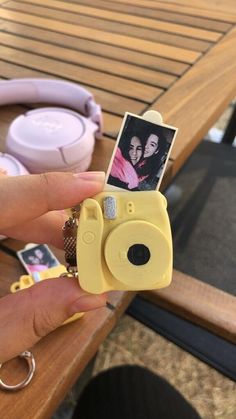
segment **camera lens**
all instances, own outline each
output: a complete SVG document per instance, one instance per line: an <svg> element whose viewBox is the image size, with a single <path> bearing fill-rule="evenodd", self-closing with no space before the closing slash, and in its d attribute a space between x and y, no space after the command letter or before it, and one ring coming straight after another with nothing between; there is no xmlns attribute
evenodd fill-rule
<svg viewBox="0 0 236 419"><path fill-rule="evenodd" d="M149 261L150 257L150 252L148 248L145 245L141 244L134 244L129 248L127 256L128 256L128 259L132 264L137 265L143 265L147 263Z"/></svg>

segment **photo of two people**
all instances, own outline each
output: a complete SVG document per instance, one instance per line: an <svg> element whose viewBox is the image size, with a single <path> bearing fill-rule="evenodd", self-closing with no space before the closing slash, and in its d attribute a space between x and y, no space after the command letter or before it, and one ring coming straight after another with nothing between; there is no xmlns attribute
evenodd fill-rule
<svg viewBox="0 0 236 419"><path fill-rule="evenodd" d="M52 267L57 266L60 264L59 262L50 250L48 246L44 244L39 244L41 245L36 245L26 249L21 250L17 252L18 257L22 263L29 275L30 274L36 272L41 272L46 270Z"/></svg>
<svg viewBox="0 0 236 419"><path fill-rule="evenodd" d="M159 188L164 171L177 130L175 128L164 125L159 125L145 120L140 117L130 114L126 114L122 130L118 138L117 146L114 153L108 172L109 172L107 184L123 189L135 191L155 190Z"/></svg>

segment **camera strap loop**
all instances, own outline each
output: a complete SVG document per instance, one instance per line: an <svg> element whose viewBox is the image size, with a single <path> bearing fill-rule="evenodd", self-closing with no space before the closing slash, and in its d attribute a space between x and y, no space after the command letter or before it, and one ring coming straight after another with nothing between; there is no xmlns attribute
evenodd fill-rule
<svg viewBox="0 0 236 419"><path fill-rule="evenodd" d="M25 351L19 355L19 357L25 359L27 362L29 370L27 375L25 379L19 383L15 385L11 385L5 384L0 378L0 389L8 391L16 391L21 389L27 386L31 381L34 375L36 366L34 357L32 353L28 351ZM0 369L2 365L3 364L0 364Z"/></svg>
<svg viewBox="0 0 236 419"><path fill-rule="evenodd" d="M80 211L80 206L71 209L72 214L70 218L66 221L64 226L63 229L64 249L65 253L65 259L68 265L67 268L69 274L72 275L76 275L77 273L76 249L77 233L79 213Z"/></svg>

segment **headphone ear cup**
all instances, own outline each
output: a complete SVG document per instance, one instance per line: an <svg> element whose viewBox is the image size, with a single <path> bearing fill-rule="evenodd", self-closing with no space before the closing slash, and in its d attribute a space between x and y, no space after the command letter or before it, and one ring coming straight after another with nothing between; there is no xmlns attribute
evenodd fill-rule
<svg viewBox="0 0 236 419"><path fill-rule="evenodd" d="M4 174L12 176L25 175L29 173L27 169L25 168L21 162L11 155L10 155L6 153L1 153L0 151L0 175Z"/></svg>
<svg viewBox="0 0 236 419"><path fill-rule="evenodd" d="M71 110L51 107L52 108L42 108L27 112L27 113L16 118L9 127L6 143L6 147L9 152L23 163L31 173L40 173L46 171L83 171L87 170L90 164L95 140L94 134L98 126L88 119Z"/></svg>

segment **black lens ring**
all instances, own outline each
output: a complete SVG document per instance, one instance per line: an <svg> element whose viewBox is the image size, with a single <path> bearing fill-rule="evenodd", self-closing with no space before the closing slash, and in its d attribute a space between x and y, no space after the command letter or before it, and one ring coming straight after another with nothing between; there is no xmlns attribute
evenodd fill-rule
<svg viewBox="0 0 236 419"><path fill-rule="evenodd" d="M134 265L138 266L146 264L149 260L151 255L149 249L144 244L136 243L129 248L127 255L129 262L133 264Z"/></svg>

